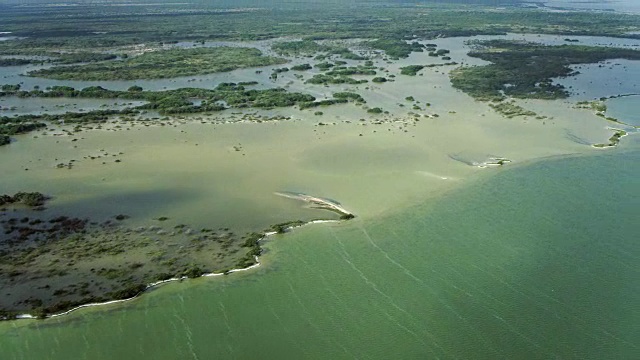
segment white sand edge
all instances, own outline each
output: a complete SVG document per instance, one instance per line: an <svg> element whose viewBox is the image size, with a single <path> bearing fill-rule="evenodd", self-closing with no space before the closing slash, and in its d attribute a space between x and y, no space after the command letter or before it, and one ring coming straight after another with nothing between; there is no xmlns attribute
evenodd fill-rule
<svg viewBox="0 0 640 360"><path fill-rule="evenodd" d="M126 302L138 298L144 293L163 284L176 281L181 281L189 278L187 276L183 276L159 281L147 284L144 290L132 297L124 299L106 301L106 302L84 304L60 313L46 316L46 318L53 318L69 314L79 309L100 306ZM225 275L236 272L247 271L259 267L261 264L258 256L255 256L256 265L254 264L245 268L232 269L221 273L207 273L200 276L201 277L213 277ZM288 231L300 227L312 224L325 223L338 223L342 220L313 220L300 225L288 227L284 230ZM24 319L37 319L37 317L30 314L20 314L15 316L15 320ZM274 231L272 232L266 232L257 242L263 241L266 237L277 234L279 233Z"/></svg>

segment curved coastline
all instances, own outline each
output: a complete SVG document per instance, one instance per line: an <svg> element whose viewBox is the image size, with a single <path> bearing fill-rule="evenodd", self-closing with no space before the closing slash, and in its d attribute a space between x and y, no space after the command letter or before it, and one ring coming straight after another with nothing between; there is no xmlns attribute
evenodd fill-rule
<svg viewBox="0 0 640 360"><path fill-rule="evenodd" d="M44 317L38 317L27 313L17 315L13 318L2 318L0 321L15 320L42 320L64 316L81 309L86 308L109 305L119 303L127 302L140 297L145 293L167 283L189 279L188 275L162 280L147 284L144 290L131 297L123 299L111 300L103 302L83 304L59 313L47 315ZM287 227L281 232L275 231L265 232L257 242L264 241L267 237L289 231L301 227L313 224L326 223L340 223L351 218L339 220L313 220L297 225ZM246 271L259 267L261 263L258 256L254 256L256 263L244 268L238 268L218 273L206 273L196 278L205 277L214 277L226 275L237 272ZM353 214L343 209L344 211L343 215L348 215L353 216Z"/></svg>
<svg viewBox="0 0 640 360"><path fill-rule="evenodd" d="M630 93L628 94L621 94L613 96L610 96L600 100L605 103L609 100L614 99L629 97L639 97L640 93ZM606 119L614 122L622 124L622 125L636 129L640 129L640 126L632 124L630 124L617 118L609 117ZM606 113L608 109L603 112Z"/></svg>
<svg viewBox="0 0 640 360"><path fill-rule="evenodd" d="M604 149L613 148L617 147L619 143L622 138L629 135L629 132L626 131L621 129L611 128L607 128L614 131L614 134L608 139L609 143L604 143L592 144L592 147L598 149Z"/></svg>
<svg viewBox="0 0 640 360"><path fill-rule="evenodd" d="M259 261L259 256L254 256L256 263L247 267L231 269L224 272L217 272L205 273L195 278L189 278L188 276L176 277L158 281L147 284L144 290L129 298L112 300L103 302L83 304L59 313L49 314L44 317L38 317L27 313L19 314L12 318L0 318L0 321L23 320L43 320L61 317L85 308L103 306L127 302L134 300L141 297L147 292L165 284L174 282L203 277L216 277L238 272L248 271L259 267L263 264ZM301 193L285 192L277 192L274 194L298 200L312 204L330 211L334 211L343 215L349 215L355 217L353 213L343 208L340 203ZM286 227L281 231L272 231L264 232L258 241L261 242L271 236L288 232L295 229L314 224L333 223L341 223L349 220L352 217L335 220L318 219ZM533 163L548 160L553 160L570 157L577 157L588 156L590 153L572 153L570 154L554 155L542 157L518 163L518 167L528 166ZM341 209L343 211L338 211L336 207ZM327 207L320 206L325 204Z"/></svg>
<svg viewBox="0 0 640 360"><path fill-rule="evenodd" d="M631 124L614 117L606 116L607 110L606 102L610 100L615 99L630 97L636 97L640 96L640 93L628 93L624 94L621 94L603 97L589 101L578 102L578 106L585 106L582 108L591 109L595 111L595 115L612 122L632 128L639 129L640 126ZM598 103L602 104L602 108L598 108Z"/></svg>

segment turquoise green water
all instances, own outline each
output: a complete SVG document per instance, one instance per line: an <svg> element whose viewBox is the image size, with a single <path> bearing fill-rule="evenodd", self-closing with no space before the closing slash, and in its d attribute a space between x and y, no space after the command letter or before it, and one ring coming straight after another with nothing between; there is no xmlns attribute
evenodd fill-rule
<svg viewBox="0 0 640 360"><path fill-rule="evenodd" d="M638 238L640 151L613 150L586 157L549 160L503 171L429 203L374 221L355 220L341 225L316 224L268 241L264 265L256 271L212 279L201 279L165 286L125 305L96 308L54 320L0 323L1 359L199 359L300 358L425 359L638 359L640 354L640 244Z"/></svg>

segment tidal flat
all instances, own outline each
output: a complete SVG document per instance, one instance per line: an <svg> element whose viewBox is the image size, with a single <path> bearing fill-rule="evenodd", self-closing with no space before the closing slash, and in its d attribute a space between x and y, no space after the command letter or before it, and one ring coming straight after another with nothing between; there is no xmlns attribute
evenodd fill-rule
<svg viewBox="0 0 640 360"><path fill-rule="evenodd" d="M98 128L72 132L50 129L18 137L18 141L3 149L2 166L7 171L2 183L7 192L33 188L52 196L45 211L35 214L4 212L3 219L37 218L56 213L101 224L83 240L86 251L77 245L79 239L66 238L56 251L68 260L60 264L44 254L34 262L23 263L36 271L7 279L5 299L21 304L13 308L25 311L39 302L25 302L24 297L43 300L32 289L54 283L46 290L60 299L74 298L80 293L112 293L122 287L149 282L184 272L193 266L208 272L232 269L247 250L240 247L246 233L261 232L274 224L295 220L307 221L319 218L337 218L334 214L320 210L304 209L300 203L275 196L275 191L292 190L337 199L360 217L368 219L454 188L482 169L476 166L496 154L520 162L542 157L588 151L584 146L566 138L564 132L568 130L594 140L608 136L600 118L592 115L591 126L586 120L577 127L562 114L571 114L570 106L544 107L543 112L555 119L545 124L536 120L514 122L495 113L489 106L475 103L464 95L447 88L446 77L436 96L422 95L434 102L433 107L447 111L437 118L387 115L362 121L350 119L367 115L353 105L323 109L325 114L319 117L304 111L287 112L293 119L258 122L243 120L240 114L160 122L151 120L103 124ZM101 257L97 251L106 247L116 254ZM404 99L388 100L388 109ZM125 221L114 220L118 214L128 215ZM33 254L50 251L45 245ZM65 273L46 272L62 267ZM451 155L464 159L467 163L453 160ZM416 83L413 94L419 94ZM437 73L430 82L438 81Z"/></svg>
<svg viewBox="0 0 640 360"><path fill-rule="evenodd" d="M563 12L530 9L410 4L377 7L296 3L276 12L260 6L238 9L238 1L228 2L229 11L200 5L187 9L184 4L88 5L49 7L44 18L31 8L0 4L1 30L16 38L0 41L0 58L43 59L21 65L6 60L0 68L0 319L0 343L3 359L95 359L272 358L609 359L636 360L640 343L637 222L638 136L632 115L640 111L632 97L639 82L640 61L610 58L639 49L640 18L630 14ZM282 58L279 63L197 75L192 66L183 77L140 79L160 75L153 67L104 77L100 68L115 70L144 60L161 65L163 52L213 54L216 48L256 48L264 58ZM588 50L599 63L557 59L549 66L512 70L525 65L490 56L468 56L480 41L503 45L489 51L527 52L523 56ZM452 73L470 67L500 75L488 90L505 98L481 102L471 96L486 83L470 81L470 87L452 87ZM59 80L30 76L53 69L68 78L125 78L130 80ZM83 70L84 74L69 72L59 66Z"/></svg>
<svg viewBox="0 0 640 360"><path fill-rule="evenodd" d="M146 284L169 278L227 271L255 264L257 236L273 230L274 225L306 223L316 219L339 220L339 214L275 195L282 192L297 192L337 200L358 217L352 221L367 221L445 194L492 171L548 157L585 154L616 136L606 121L588 109L575 109L575 99L542 100L515 98L500 104L478 101L451 86L450 72L460 66L486 66L488 61L468 56L473 40L530 41L548 45L566 44L566 40L556 35L508 34L399 41L366 41L359 39L326 39L318 42L312 54L278 51L278 44L296 47L299 38L279 38L249 42L183 42L153 46L112 48L134 58L76 65L92 74L80 82L71 67L56 67L59 80L40 78L52 67L30 65L0 68L5 85L0 103L9 123L13 115L59 114L61 120L44 122L34 131L15 131L6 137L8 145L0 147L0 166L3 170L3 192L37 191L51 197L42 211L8 207L2 212L3 238L3 317L27 312L43 317L82 304L136 296ZM219 46L228 50L255 46L257 56L267 55L267 63L250 63L248 69L214 69L220 73L149 80L147 74L97 75L105 66L116 73L122 64L156 58L164 50L178 57L182 48L205 57ZM116 89L125 99L60 97L43 97L43 93L57 91L56 86L67 86L67 95L98 86L101 94ZM631 53L639 40L572 36L583 45L618 45ZM65 115L83 110L108 109L114 113L85 121L65 121ZM226 97L211 94L183 96L179 91L163 98L172 89L199 88L223 91ZM270 91L266 102L258 101L267 88L305 101L272 102ZM131 97L151 91L154 102L131 101ZM43 234L16 241L22 233ZM169 113L156 104L168 104ZM240 90L238 83L250 84ZM636 70L637 62L628 62Z"/></svg>

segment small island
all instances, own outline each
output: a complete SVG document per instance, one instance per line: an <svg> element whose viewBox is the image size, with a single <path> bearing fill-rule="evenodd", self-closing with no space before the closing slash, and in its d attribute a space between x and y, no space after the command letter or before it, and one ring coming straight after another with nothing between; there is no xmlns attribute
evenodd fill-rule
<svg viewBox="0 0 640 360"><path fill-rule="evenodd" d="M615 131L613 135L608 139L609 143L600 143L592 145L593 147L598 148L609 148L616 147L619 143L621 138L628 135L626 131L618 129L614 129Z"/></svg>

